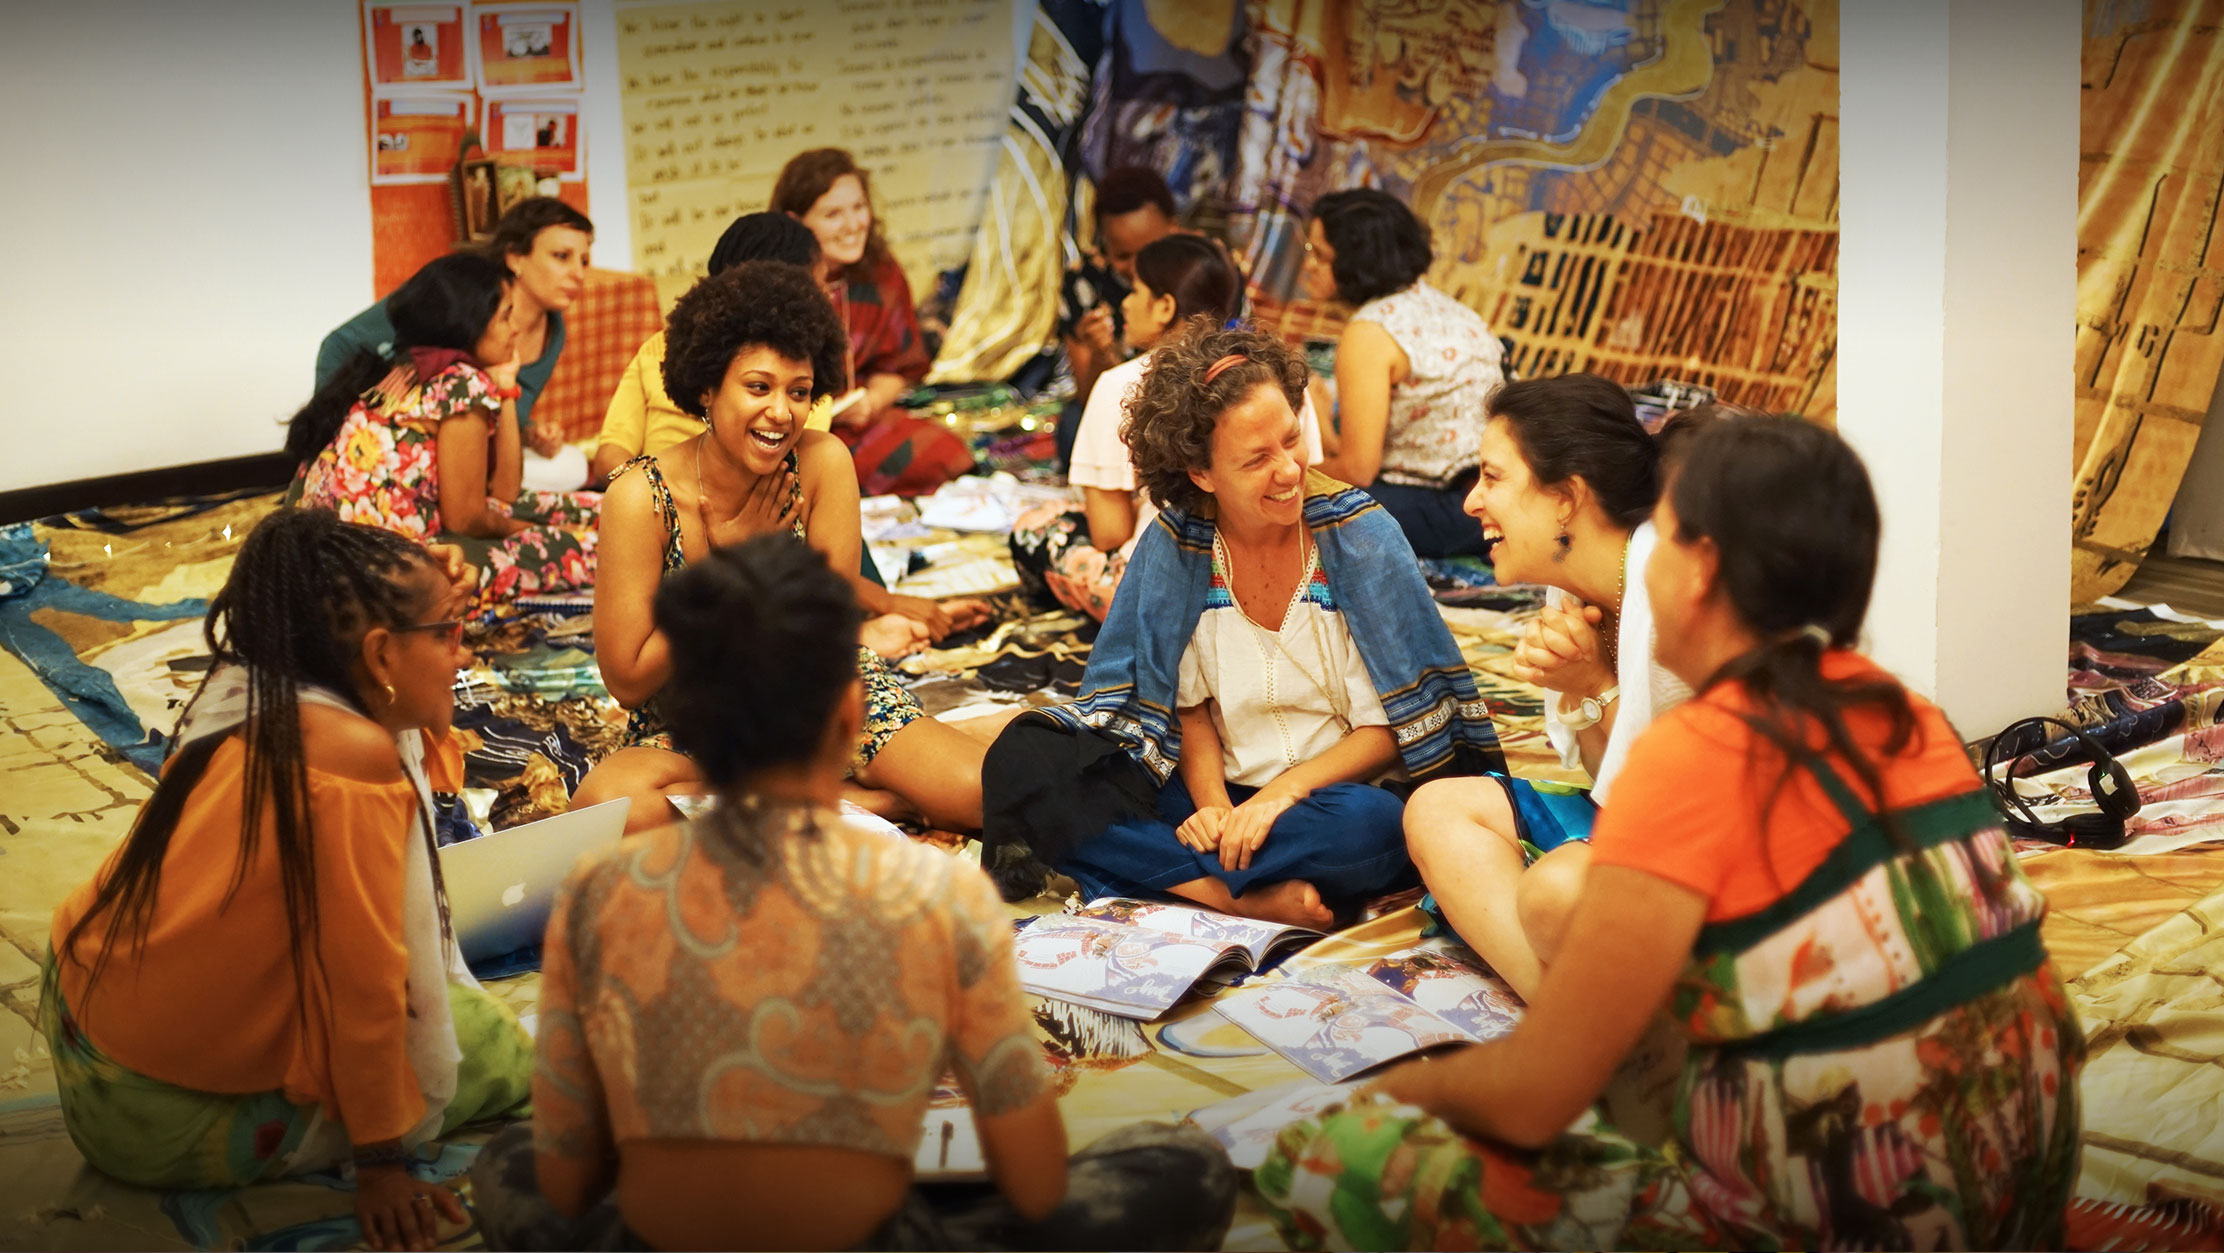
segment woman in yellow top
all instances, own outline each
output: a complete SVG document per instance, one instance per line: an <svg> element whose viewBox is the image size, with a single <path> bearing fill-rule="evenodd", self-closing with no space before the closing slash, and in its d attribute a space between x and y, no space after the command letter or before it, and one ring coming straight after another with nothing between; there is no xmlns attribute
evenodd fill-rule
<svg viewBox="0 0 2224 1253"><path fill-rule="evenodd" d="M124 844L55 913L43 974L40 1025L52 1052L66 1127L90 1164L129 1183L158 1188L223 1188L354 1163L357 1217L374 1248L431 1248L438 1219L464 1220L454 1196L405 1169L425 1139L516 1105L530 1090L531 1042L513 1016L473 981L454 950L433 854L425 764L428 737L446 747L454 672L463 661L460 613L476 577L453 548L438 556L408 538L309 508L280 510L251 532L208 617L217 664L181 720L176 751Z"/></svg>

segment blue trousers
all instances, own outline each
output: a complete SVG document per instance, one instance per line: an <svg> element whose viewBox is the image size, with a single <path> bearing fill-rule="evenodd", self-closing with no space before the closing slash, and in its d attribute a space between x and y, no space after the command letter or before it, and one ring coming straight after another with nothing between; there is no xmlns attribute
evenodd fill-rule
<svg viewBox="0 0 2224 1253"><path fill-rule="evenodd" d="M1441 489L1390 483L1379 479L1364 489L1399 523L1417 557L1484 556L1489 552L1483 541L1479 522L1463 513L1464 499L1477 478L1477 471L1469 470Z"/></svg>
<svg viewBox="0 0 2224 1253"><path fill-rule="evenodd" d="M1220 879L1238 897L1250 887L1298 879L1312 883L1328 901L1352 901L1376 896L1398 885L1412 871L1402 828L1403 801L1393 793L1369 784L1343 783L1318 790L1280 815L1246 870L1225 870L1216 853L1201 854L1181 844L1174 831L1198 809L1177 772L1158 792L1155 816L1119 821L1082 846L1059 869L1082 885L1084 899L1163 892L1173 886L1209 876ZM1229 798L1239 805L1259 789L1230 783Z"/></svg>

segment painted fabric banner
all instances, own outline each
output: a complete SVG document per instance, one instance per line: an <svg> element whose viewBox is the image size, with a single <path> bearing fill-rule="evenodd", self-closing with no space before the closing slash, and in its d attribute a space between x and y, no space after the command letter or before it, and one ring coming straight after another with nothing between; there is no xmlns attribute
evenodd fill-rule
<svg viewBox="0 0 2224 1253"><path fill-rule="evenodd" d="M1733 400L1827 419L1835 411L1837 0L1498 0L1202 0L1111 0L1102 7L1103 46L1089 78L1077 177L1133 162L1164 172L1188 223L1228 239L1250 270L1260 320L1297 337L1332 338L1342 314L1297 297L1306 213L1323 192L1370 184L1407 196L1433 228L1438 258L1432 281L1474 307L1516 347L1511 364L1528 375L1589 368L1631 384L1668 376L1711 386ZM990 358L956 359L947 350L938 377L985 377Z"/></svg>
<svg viewBox="0 0 2224 1253"><path fill-rule="evenodd" d="M2224 236L2219 235L2218 204L2224 185L2224 13L2224 0L2086 0L2079 195L2072 601L2085 602L2113 593L2131 578L2162 525L2184 474L2224 361L2218 313L2224 300Z"/></svg>

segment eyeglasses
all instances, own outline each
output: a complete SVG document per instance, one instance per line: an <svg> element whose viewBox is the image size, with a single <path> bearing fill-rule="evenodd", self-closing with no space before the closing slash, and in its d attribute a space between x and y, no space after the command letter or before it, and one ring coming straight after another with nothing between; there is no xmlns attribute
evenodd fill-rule
<svg viewBox="0 0 2224 1253"><path fill-rule="evenodd" d="M440 632L444 634L445 641L451 648L460 645L464 633L465 619L458 618L427 623L404 625L393 629L398 632Z"/></svg>

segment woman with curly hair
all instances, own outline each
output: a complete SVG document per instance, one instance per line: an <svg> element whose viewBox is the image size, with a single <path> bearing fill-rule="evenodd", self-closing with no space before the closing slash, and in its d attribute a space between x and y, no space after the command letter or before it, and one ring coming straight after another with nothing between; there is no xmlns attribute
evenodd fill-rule
<svg viewBox="0 0 2224 1253"><path fill-rule="evenodd" d="M1162 510L1139 544L1094 648L1078 702L1019 717L991 750L984 860L1008 894L1040 880L1023 844L1097 896L1165 892L1229 913L1316 927L1330 924L1334 907L1360 902L1409 876L1399 795L1375 784L1504 767L1487 713L1398 527L1369 497L1304 469L1298 412L1309 376L1295 350L1260 332L1224 329L1160 348L1129 410L1124 431L1141 481Z"/></svg>
<svg viewBox="0 0 2224 1253"><path fill-rule="evenodd" d="M511 319L517 281L503 263L478 253L454 253L431 260L383 302L395 331L395 362L373 349L360 349L290 421L285 450L299 462L300 503L332 510L345 520L373 524L417 540L441 539L461 546L484 571L481 607L526 594L593 587L598 494L524 490L522 444L514 410L519 397L517 340Z"/></svg>
<svg viewBox="0 0 2224 1253"><path fill-rule="evenodd" d="M620 468L604 500L601 577L594 611L596 655L607 689L632 712L624 748L596 766L577 789L576 807L632 795L629 827L644 829L664 822L667 793L702 791L702 769L674 747L657 698L673 673L670 645L653 621L652 606L660 580L710 551L773 531L791 531L825 554L838 571L858 570L861 525L856 481L847 450L832 435L804 428L813 403L839 385L844 352L841 326L807 271L785 263L752 260L703 280L680 299L667 325L663 380L673 401L705 422L704 434ZM878 655L859 646L868 708L852 763L852 781L885 794L875 807L915 813L934 825L967 828L979 826L981 743L925 714Z"/></svg>
<svg viewBox="0 0 2224 1253"><path fill-rule="evenodd" d="M1417 554L1426 557L1484 553L1481 537L1462 514L1462 501L1474 483L1486 398L1502 381L1502 347L1478 314L1423 279L1434 258L1428 230L1401 200L1375 188L1330 192L1314 204L1302 279L1312 298L1355 306L1338 342L1335 367L1338 439L1322 469L1331 476L1362 487L1398 520Z"/></svg>
<svg viewBox="0 0 2224 1253"><path fill-rule="evenodd" d="M1071 453L1069 483L1083 490L1084 510L1047 505L1019 519L1008 544L1024 587L1100 620L1105 617L1135 546L1157 512L1138 485L1133 460L1121 432L1126 412L1151 360L1147 355L1104 369L1083 410ZM1121 305L1128 344L1144 350L1230 325L1238 315L1243 290L1241 273L1219 244L1202 236L1175 234L1146 245L1133 256L1133 282ZM1321 461L1321 440L1309 396L1299 411L1307 465Z"/></svg>
<svg viewBox="0 0 2224 1253"><path fill-rule="evenodd" d="M908 279L887 246L870 195L869 175L845 149L823 148L804 151L789 160L778 175L769 207L797 219L814 233L822 251L828 293L847 331L847 371L833 389L859 388L862 396L835 415L835 430L851 448L866 494L926 492L974 467L970 449L944 426L897 412L897 401L924 379L934 356L925 342Z"/></svg>

